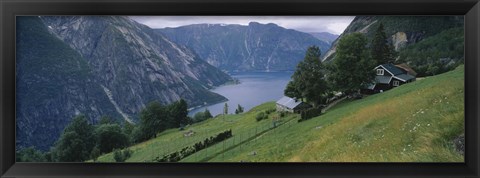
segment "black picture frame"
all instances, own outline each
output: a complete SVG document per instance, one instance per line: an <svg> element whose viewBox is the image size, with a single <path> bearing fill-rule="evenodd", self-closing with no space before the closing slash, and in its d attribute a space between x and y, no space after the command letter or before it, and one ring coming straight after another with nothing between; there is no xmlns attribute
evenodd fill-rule
<svg viewBox="0 0 480 178"><path fill-rule="evenodd" d="M480 32L480 4L478 0L322 0L164 0L106 0L102 1L88 0L0 0L1 19L0 52L1 56L0 65L0 173L1 177L121 177L264 177L370 177L374 176L391 177L479 177L480 164L479 143L479 86ZM465 97L466 155L464 163L123 163L119 164L111 163L15 163L15 18L19 15L464 15L465 19Z"/></svg>

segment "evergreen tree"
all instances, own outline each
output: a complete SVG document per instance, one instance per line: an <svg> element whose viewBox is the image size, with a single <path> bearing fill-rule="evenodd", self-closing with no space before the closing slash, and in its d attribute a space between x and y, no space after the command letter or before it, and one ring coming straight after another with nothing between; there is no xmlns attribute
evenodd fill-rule
<svg viewBox="0 0 480 178"><path fill-rule="evenodd" d="M188 113L188 106L185 100L182 99L169 105L169 109L171 122L172 125L169 127L177 128L175 127L180 127L180 126L189 124Z"/></svg>
<svg viewBox="0 0 480 178"><path fill-rule="evenodd" d="M292 80L288 83L284 93L287 96L311 103L315 106L317 106L322 103L323 103L326 95L329 91L326 80L325 82L323 71L325 70L320 58L321 54L319 47L315 46L310 46L307 50L303 61L299 62L293 75L292 76Z"/></svg>
<svg viewBox="0 0 480 178"><path fill-rule="evenodd" d="M243 113L244 109L239 103L236 110L235 109L235 114Z"/></svg>
<svg viewBox="0 0 480 178"><path fill-rule="evenodd" d="M363 34L359 33L353 33L345 36L341 38L337 46L337 50L335 60L334 58L333 64L329 66L329 80L332 86L338 91L343 92L347 94L351 94L356 92L372 83L375 75L373 68L376 66L375 62L370 57L367 48L367 39Z"/></svg>
<svg viewBox="0 0 480 178"><path fill-rule="evenodd" d="M206 119L210 118L214 118L213 117L209 110L206 108L204 112L204 116Z"/></svg>
<svg viewBox="0 0 480 178"><path fill-rule="evenodd" d="M226 115L228 114L228 104L226 103L225 102L224 107L223 114Z"/></svg>
<svg viewBox="0 0 480 178"><path fill-rule="evenodd" d="M371 56L377 65L389 63L393 63L395 60L395 51L393 50L393 46L389 43L388 43L386 35L384 31L384 27L382 23L381 22L376 31L371 43Z"/></svg>
<svg viewBox="0 0 480 178"><path fill-rule="evenodd" d="M93 133L94 127L87 122L86 117L82 115L74 118L72 122L64 129L63 133L55 144L53 149L52 154L54 161L65 162L82 162L89 159L92 148L95 146L95 141Z"/></svg>

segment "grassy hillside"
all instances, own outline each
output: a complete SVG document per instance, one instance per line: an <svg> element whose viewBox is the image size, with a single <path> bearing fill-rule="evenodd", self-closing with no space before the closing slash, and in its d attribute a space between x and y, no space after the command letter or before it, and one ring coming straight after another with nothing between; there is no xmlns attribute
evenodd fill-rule
<svg viewBox="0 0 480 178"><path fill-rule="evenodd" d="M198 136L193 136L192 140L199 140L205 137L231 128L235 137L196 153L182 160L188 162L208 161L213 162L237 162L241 161L250 162L392 162L462 162L464 159L462 155L455 151L453 143L454 138L464 133L464 70L461 66L453 71L421 80L398 87L383 93L369 96L363 99L351 101L346 100L330 109L323 115L297 124L298 115L291 115L281 119L284 124L272 129L271 119L275 113L270 114L270 118L259 122L255 121L256 113L274 107L274 103L267 103L259 106L247 113L239 115L229 115L225 120L221 118L211 119L187 128L199 132ZM181 146L166 146L170 142L177 142L186 138L181 134L185 131L169 130L153 140L132 147L134 154L128 161L150 161L156 155L163 153L162 148L167 147L171 150L181 148ZM100 161L113 161L111 154L100 157ZM186 141L186 145L194 143Z"/></svg>
<svg viewBox="0 0 480 178"><path fill-rule="evenodd" d="M273 128L272 118L277 113L270 113L269 118L257 122L255 118L258 113L275 108L275 102L268 102L251 109L249 112L236 115L219 116L187 127L182 132L178 129L171 129L161 133L154 139L129 147L133 152L132 157L127 160L127 162L151 162L155 157L174 152L183 148L194 144L207 138L215 135L226 130L232 129L235 140L233 138L226 141L229 145L235 144L236 145L246 141L265 131L267 131ZM114 162L113 155L114 154L111 153L99 156L98 161L103 162ZM298 116L294 115L288 115L279 120L279 124L293 120ZM196 133L193 135L188 137L183 134L191 130ZM212 147L219 149L218 144ZM242 138L236 137L242 135Z"/></svg>

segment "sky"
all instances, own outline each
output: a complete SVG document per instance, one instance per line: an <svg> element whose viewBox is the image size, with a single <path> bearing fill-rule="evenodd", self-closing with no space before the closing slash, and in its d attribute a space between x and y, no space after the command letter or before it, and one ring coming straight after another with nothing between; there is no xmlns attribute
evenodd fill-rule
<svg viewBox="0 0 480 178"><path fill-rule="evenodd" d="M200 24L204 23L211 24L233 24L248 25L249 22L258 22L263 24L274 23L285 28L309 33L312 32L327 32L338 35L341 34L354 18L354 16L131 16L132 19L138 22L146 25L152 28L176 27L193 24Z"/></svg>

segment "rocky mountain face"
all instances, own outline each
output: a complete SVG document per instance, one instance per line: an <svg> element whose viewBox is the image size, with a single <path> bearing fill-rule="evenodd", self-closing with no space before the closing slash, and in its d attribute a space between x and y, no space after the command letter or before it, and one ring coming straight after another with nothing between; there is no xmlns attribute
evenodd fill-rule
<svg viewBox="0 0 480 178"><path fill-rule="evenodd" d="M333 34L326 32L311 32L313 33L309 33L316 38L329 44L330 46L339 36L340 35Z"/></svg>
<svg viewBox="0 0 480 178"><path fill-rule="evenodd" d="M463 16L357 16L334 43L333 41L332 47L325 53L322 59L324 61L329 61L333 59L335 55L335 52L338 40L344 36L351 33L358 32L365 34L369 40L371 40L376 30L380 24L384 25L385 32L390 42L394 47L396 51L400 51L410 45L418 43L424 39L437 34L448 29L458 27L463 27L464 23Z"/></svg>
<svg viewBox="0 0 480 178"><path fill-rule="evenodd" d="M226 99L222 96L207 90L212 87L220 85L233 79L226 74L200 59L193 51L178 45L152 30L125 17L97 16L45 16L41 17L17 17L17 147L35 146L46 151L55 141L65 126L75 115L82 114L86 115L94 122L104 115L134 123L138 113L149 102L156 100L164 104L170 103L183 98L192 106L218 102Z"/></svg>
<svg viewBox="0 0 480 178"><path fill-rule="evenodd" d="M163 34L176 43L187 46L197 52L201 58L205 60L210 64L224 70L233 71L259 71L282 70L294 70L297 63L303 59L306 49L313 44L319 46L322 51L326 51L330 45L323 41L317 39L309 34L289 29L284 28L272 23L266 24L262 24L255 22L251 22L248 26L236 25L210 24L200 24L190 25L174 28L157 29L158 34Z"/></svg>

